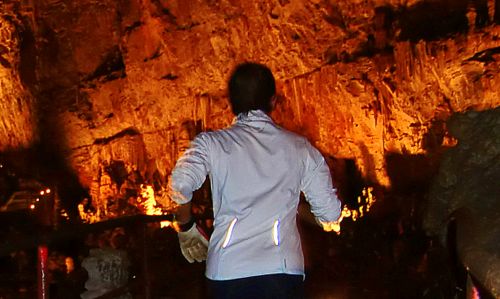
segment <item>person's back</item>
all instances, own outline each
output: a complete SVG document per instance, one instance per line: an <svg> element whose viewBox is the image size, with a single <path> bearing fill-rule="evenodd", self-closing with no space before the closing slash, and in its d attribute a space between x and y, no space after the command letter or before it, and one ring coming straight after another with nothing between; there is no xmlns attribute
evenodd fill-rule
<svg viewBox="0 0 500 299"><path fill-rule="evenodd" d="M301 190L306 195L306 199L311 203L312 211L320 222L333 222L340 216L340 204L334 192L329 171L321 154L305 138L285 130L276 125L267 114L272 107L270 101L274 93L274 79L268 69L261 65L244 63L237 68L230 81L230 95L233 111L237 117L235 123L229 128L213 132L202 133L193 140L190 148L178 162L172 174L172 187L175 200L181 204L189 201L193 191L201 186L207 174L210 176L214 211L214 231L209 241L206 275L222 293L227 295L228 284L243 278L258 278L259 285L265 285L277 277L288 282L288 276L295 281L305 273L300 240L296 224L296 214ZM225 281L224 287L219 287L220 281ZM183 234L179 233L182 248ZM189 249L182 251L189 256ZM234 99L243 100L235 103Z"/></svg>

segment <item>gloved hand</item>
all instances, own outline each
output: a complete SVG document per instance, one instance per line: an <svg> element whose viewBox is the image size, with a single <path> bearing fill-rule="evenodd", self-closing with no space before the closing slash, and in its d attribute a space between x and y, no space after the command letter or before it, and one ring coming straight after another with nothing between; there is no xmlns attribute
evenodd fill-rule
<svg viewBox="0 0 500 299"><path fill-rule="evenodd" d="M340 231L340 227L341 217L339 220L335 221L328 222L324 222L315 217L317 223L322 227L324 231L329 232L333 231L337 233L341 232Z"/></svg>
<svg viewBox="0 0 500 299"><path fill-rule="evenodd" d="M182 253L189 263L193 263L194 261L201 262L207 259L208 243L208 238L206 234L203 230L194 223L190 229L184 232L178 232L178 237L181 250Z"/></svg>

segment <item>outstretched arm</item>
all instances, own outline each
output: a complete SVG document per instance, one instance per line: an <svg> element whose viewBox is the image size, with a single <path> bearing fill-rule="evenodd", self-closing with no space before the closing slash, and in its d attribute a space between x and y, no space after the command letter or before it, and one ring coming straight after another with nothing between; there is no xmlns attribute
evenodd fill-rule
<svg viewBox="0 0 500 299"><path fill-rule="evenodd" d="M330 171L321 153L308 142L306 143L306 152L304 162L305 171L304 176L301 182L301 190L304 194L311 207L311 211L314 215L318 223L322 226L325 231L331 231L332 226L339 218L341 214L341 203L336 194L336 191L333 187Z"/></svg>

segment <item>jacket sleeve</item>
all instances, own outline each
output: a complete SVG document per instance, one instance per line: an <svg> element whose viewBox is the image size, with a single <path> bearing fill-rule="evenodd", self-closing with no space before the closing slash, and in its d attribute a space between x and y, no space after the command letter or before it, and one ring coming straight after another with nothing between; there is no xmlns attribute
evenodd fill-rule
<svg viewBox="0 0 500 299"><path fill-rule="evenodd" d="M209 167L209 149L207 139L208 139L205 133L201 133L192 141L189 147L178 160L172 172L171 179L169 185L169 191L171 199L180 204L188 203L191 199L194 191L200 188L210 170Z"/></svg>
<svg viewBox="0 0 500 299"><path fill-rule="evenodd" d="M311 211L318 220L325 222L337 221L341 213L341 203L336 194L336 190L332 187L332 180L329 168L324 158L320 152L307 141L306 142L304 164L305 169L303 177L301 181L301 190L304 194L311 207Z"/></svg>

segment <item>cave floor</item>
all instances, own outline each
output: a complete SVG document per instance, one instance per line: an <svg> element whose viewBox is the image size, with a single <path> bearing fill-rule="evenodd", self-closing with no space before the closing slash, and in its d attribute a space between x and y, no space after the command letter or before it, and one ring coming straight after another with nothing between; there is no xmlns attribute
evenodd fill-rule
<svg viewBox="0 0 500 299"><path fill-rule="evenodd" d="M342 234L324 233L317 227L303 223L299 223L302 239L306 269L305 291L308 298L316 299L329 298L341 299L374 298L464 298L460 269L452 262L452 258L438 242L429 238L414 227L414 223L401 215L400 211L374 211L373 215L369 215L355 222L347 221L343 223ZM205 280L203 275L205 263L188 264L183 258L178 247L176 234L170 229L159 229L151 225L148 239L149 261L148 273L151 287L151 297L160 299L175 298L206 298ZM50 290L50 298L63 299L79 298L79 294L83 292L86 275L78 264L85 255L85 244L80 241L51 249L53 254L49 264L51 285ZM34 252L25 251L0 259L0 299L12 299L36 298L36 262ZM134 298L144 298L141 279L143 256L142 251L133 249L137 241L130 251L131 267L131 276L130 291ZM75 257L76 270L70 274L64 274L61 260L56 253L62 256L68 254Z"/></svg>
<svg viewBox="0 0 500 299"><path fill-rule="evenodd" d="M315 227L302 225L301 230L306 268L305 290L307 298L316 299L401 298L460 298L463 292L457 287L457 281L451 260L445 249L419 232L409 232L402 235L378 234L371 230L378 226L365 223L363 232L346 231L339 236L325 233ZM184 261L180 253L174 253L169 257L172 267L161 267L155 276L154 287L157 298L205 298L204 264L191 265ZM164 255L156 256L158 264L165 263ZM159 240L165 238L153 238ZM358 237L363 234L363 238Z"/></svg>

